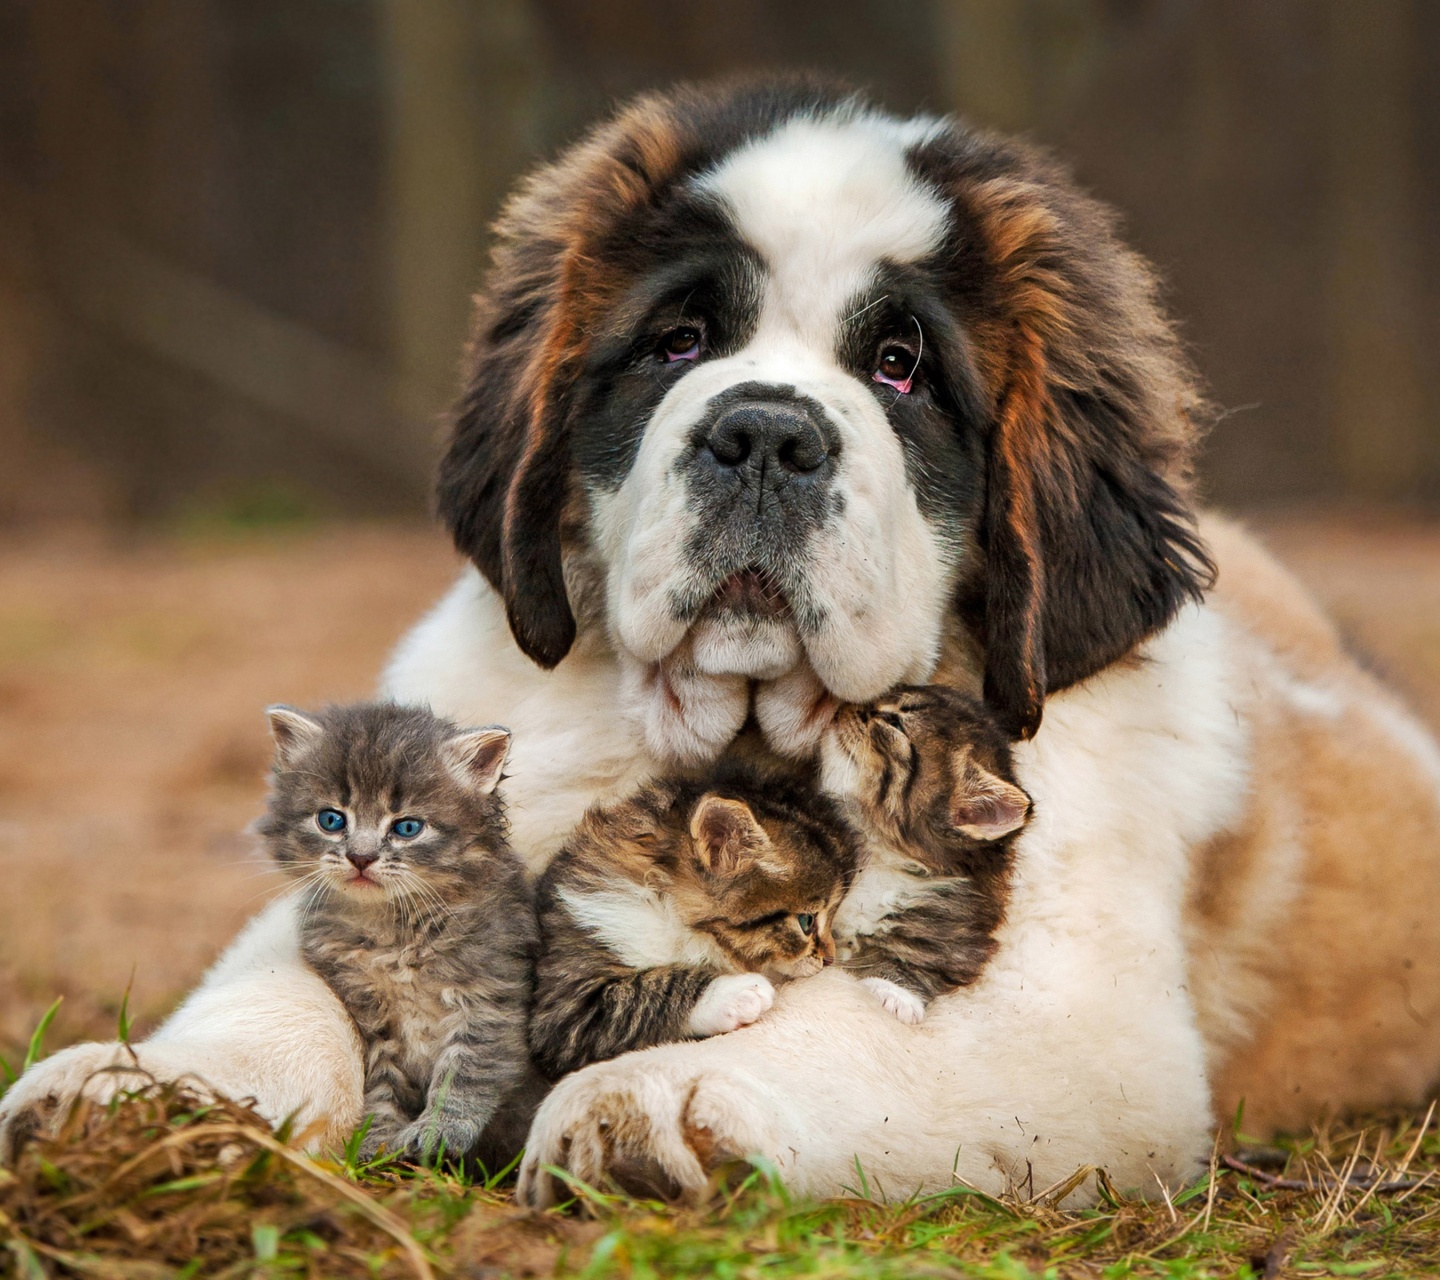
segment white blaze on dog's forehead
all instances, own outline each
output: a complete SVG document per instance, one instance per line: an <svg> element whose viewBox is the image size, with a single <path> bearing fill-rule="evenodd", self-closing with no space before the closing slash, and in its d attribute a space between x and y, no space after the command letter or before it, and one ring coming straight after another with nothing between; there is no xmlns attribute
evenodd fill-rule
<svg viewBox="0 0 1440 1280"><path fill-rule="evenodd" d="M774 321L830 344L842 307L864 286L880 261L911 262L937 249L945 233L949 210L942 199L917 181L906 165L905 152L936 128L933 120L903 121L861 114L825 119L798 118L739 149L698 180L697 187L721 199L732 213L738 232L764 259L769 277L762 328Z"/></svg>

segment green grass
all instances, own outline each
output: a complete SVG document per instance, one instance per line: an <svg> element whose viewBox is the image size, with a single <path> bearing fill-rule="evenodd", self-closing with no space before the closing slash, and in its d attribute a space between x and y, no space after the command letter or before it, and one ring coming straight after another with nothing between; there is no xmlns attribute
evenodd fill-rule
<svg viewBox="0 0 1440 1280"><path fill-rule="evenodd" d="M80 1101L23 1149L13 1169L0 1169L0 1277L314 1276L621 1277L715 1276L722 1280L853 1277L857 1280L954 1276L1009 1280L1025 1277L1205 1277L1440 1276L1440 1130L1434 1104L1424 1115L1394 1114L1323 1127L1306 1136L1263 1147L1236 1136L1233 1155L1216 1151L1206 1178L1167 1201L1146 1204L1119 1196L1102 1170L1087 1169L1039 1195L994 1197L963 1185L886 1204L868 1201L864 1170L857 1167L858 1196L819 1202L798 1199L768 1170L746 1164L718 1171L703 1205L688 1207L638 1200L563 1178L574 1194L569 1204L542 1214L521 1209L513 1200L514 1166L487 1175L411 1168L386 1157L361 1161L362 1130L340 1151L315 1159L302 1154L287 1127L274 1134L257 1114L235 1101L202 1104L177 1086L158 1086L99 1105ZM1098 1208L1063 1212L1055 1204L1083 1182L1096 1187ZM32 1034L24 1067L39 1059L58 1000ZM129 1039L128 1001L121 1001L121 1040Z"/></svg>
<svg viewBox="0 0 1440 1280"><path fill-rule="evenodd" d="M540 1214L518 1209L509 1191L510 1170L487 1180L403 1167L384 1159L360 1165L354 1144L328 1158L308 1159L234 1102L201 1107L173 1088L160 1088L104 1106L82 1104L61 1120L58 1135L31 1143L11 1171L0 1171L0 1271L17 1276L303 1275L324 1277L409 1275L629 1277L712 1275L727 1280L792 1277L1055 1277L1434 1276L1440 1273L1440 1148L1433 1118L1389 1115L1248 1153L1250 1171L1216 1160L1208 1177L1166 1205L1125 1201L1098 1175L1102 1203L1094 1210L1064 1213L1043 1199L993 1198L961 1186L883 1206L852 1198L817 1203L794 1198L762 1169L724 1170L703 1208L673 1207L578 1186L568 1207Z"/></svg>

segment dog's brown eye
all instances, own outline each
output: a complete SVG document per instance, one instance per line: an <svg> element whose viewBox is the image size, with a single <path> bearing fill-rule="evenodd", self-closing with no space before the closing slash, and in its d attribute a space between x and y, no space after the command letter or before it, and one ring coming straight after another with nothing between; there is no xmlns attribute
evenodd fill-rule
<svg viewBox="0 0 1440 1280"><path fill-rule="evenodd" d="M698 358L702 336L698 328L691 326L681 326L667 332L661 340L660 352L666 363L689 360L694 360Z"/></svg>
<svg viewBox="0 0 1440 1280"><path fill-rule="evenodd" d="M882 351L873 376L874 380L893 387L902 394L908 394L912 389L914 373L918 362L916 356L906 348L898 346L891 346Z"/></svg>

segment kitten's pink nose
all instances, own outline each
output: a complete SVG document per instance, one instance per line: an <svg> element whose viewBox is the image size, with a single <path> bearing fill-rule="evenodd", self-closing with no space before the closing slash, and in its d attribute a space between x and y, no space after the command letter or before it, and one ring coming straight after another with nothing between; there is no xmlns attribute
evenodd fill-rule
<svg viewBox="0 0 1440 1280"><path fill-rule="evenodd" d="M356 869L362 873L379 859L378 853L350 851L346 854L347 859Z"/></svg>

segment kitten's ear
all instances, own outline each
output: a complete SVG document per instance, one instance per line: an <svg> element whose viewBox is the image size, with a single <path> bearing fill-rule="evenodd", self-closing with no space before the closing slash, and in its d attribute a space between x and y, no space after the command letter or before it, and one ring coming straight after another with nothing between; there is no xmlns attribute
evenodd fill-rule
<svg viewBox="0 0 1440 1280"><path fill-rule="evenodd" d="M971 838L989 841L1008 835L1026 824L1033 804L1027 793L1017 786L997 776L974 760L966 748L955 752L952 758L954 785L951 797L949 815L952 826Z"/></svg>
<svg viewBox="0 0 1440 1280"><path fill-rule="evenodd" d="M754 862L770 842L763 828L745 803L710 793L702 797L692 815L690 830L697 858L706 869L717 874L729 875Z"/></svg>
<svg viewBox="0 0 1440 1280"><path fill-rule="evenodd" d="M499 726L491 726L463 732L447 740L443 747L443 754L450 767L470 786L482 793L492 792L499 782L511 742L510 730Z"/></svg>
<svg viewBox="0 0 1440 1280"><path fill-rule="evenodd" d="M271 732L275 743L277 761L282 764L290 763L323 736L323 726L318 720L286 704L277 704L266 708Z"/></svg>

